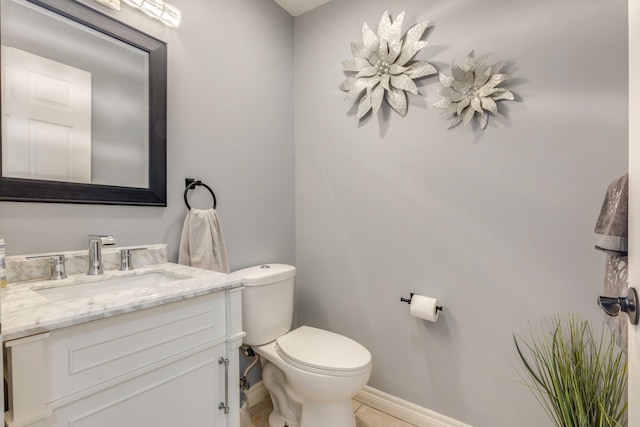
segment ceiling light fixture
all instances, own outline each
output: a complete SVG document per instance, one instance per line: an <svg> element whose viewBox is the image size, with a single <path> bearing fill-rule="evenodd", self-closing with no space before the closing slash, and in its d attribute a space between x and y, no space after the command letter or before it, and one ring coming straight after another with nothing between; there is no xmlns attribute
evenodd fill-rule
<svg viewBox="0 0 640 427"><path fill-rule="evenodd" d="M181 11L174 6L168 3L164 3L162 15L158 18L166 25L172 27L178 27L181 21Z"/></svg>
<svg viewBox="0 0 640 427"><path fill-rule="evenodd" d="M164 7L164 2L161 0L144 0L141 5L140 9L149 15L155 18L159 18L162 14Z"/></svg>
<svg viewBox="0 0 640 427"><path fill-rule="evenodd" d="M127 4L133 7L141 10L151 17L158 19L166 25L172 27L178 27L181 21L181 11L174 6L161 0L122 0ZM120 0L94 0L98 2L114 9L120 10Z"/></svg>
<svg viewBox="0 0 640 427"><path fill-rule="evenodd" d="M120 10L120 0L96 0L96 1L109 7L118 10Z"/></svg>

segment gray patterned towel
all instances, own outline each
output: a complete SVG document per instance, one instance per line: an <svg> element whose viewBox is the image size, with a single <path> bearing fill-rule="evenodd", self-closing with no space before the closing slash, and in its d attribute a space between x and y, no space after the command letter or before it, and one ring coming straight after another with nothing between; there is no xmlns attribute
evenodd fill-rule
<svg viewBox="0 0 640 427"><path fill-rule="evenodd" d="M613 256L626 256L628 249L627 239L628 235L627 231L628 215L628 174L625 175L612 182L609 186L595 227L596 241L595 248L606 252Z"/></svg>
<svg viewBox="0 0 640 427"><path fill-rule="evenodd" d="M627 243L628 205L628 173L611 183L608 188L595 229L596 237L596 249L603 250L606 254L604 289L604 296L618 297L626 295L628 287ZM621 316L611 317L605 314L604 318L609 327L613 331L616 342L623 352L627 354L627 333L628 323L627 316Z"/></svg>

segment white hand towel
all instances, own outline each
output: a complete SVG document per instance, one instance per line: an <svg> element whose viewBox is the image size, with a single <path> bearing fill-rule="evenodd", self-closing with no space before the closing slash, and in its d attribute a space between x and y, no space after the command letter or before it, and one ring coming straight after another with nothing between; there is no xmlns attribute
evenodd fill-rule
<svg viewBox="0 0 640 427"><path fill-rule="evenodd" d="M217 214L214 209L201 210L202 209L190 209L185 219L180 243L178 263L181 264L225 273L229 273L229 266L226 248L220 222Z"/></svg>

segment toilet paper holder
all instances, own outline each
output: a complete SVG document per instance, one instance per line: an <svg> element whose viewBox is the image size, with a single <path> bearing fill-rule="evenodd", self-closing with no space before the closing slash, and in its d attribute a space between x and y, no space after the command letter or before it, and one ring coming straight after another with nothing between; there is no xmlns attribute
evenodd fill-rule
<svg viewBox="0 0 640 427"><path fill-rule="evenodd" d="M400 301L403 302L410 304L412 299L415 294L416 293L410 293L410 298L400 298ZM443 307L441 306L436 306L436 311L444 312L443 311Z"/></svg>

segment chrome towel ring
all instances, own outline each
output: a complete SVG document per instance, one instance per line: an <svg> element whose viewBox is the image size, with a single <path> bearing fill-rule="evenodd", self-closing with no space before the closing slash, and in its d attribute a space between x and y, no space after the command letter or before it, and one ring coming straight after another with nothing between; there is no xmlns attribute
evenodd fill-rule
<svg viewBox="0 0 640 427"><path fill-rule="evenodd" d="M206 188L210 193L213 199L213 208L215 209L217 204L216 197L212 189L207 185L201 181L190 178L186 178L185 181L186 187L184 193L184 201L188 209L191 210L191 206L189 205L187 197L188 191L194 189L198 186L202 186Z"/></svg>

